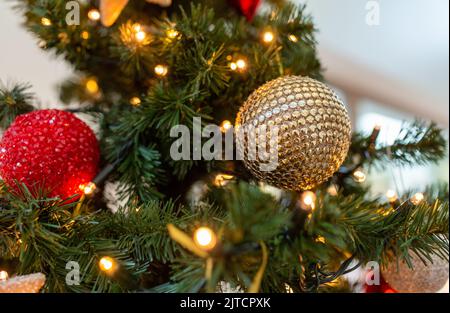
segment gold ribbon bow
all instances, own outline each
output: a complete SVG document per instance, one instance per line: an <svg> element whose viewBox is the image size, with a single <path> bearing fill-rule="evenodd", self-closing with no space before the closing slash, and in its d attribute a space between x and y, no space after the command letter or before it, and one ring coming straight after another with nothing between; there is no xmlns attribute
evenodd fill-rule
<svg viewBox="0 0 450 313"><path fill-rule="evenodd" d="M209 253L197 247L197 246L190 236L185 233L172 224L168 224L167 226L170 236L174 241L178 242L181 246L195 254L200 257L206 259L206 267L205 276L208 280L211 278L213 265L213 260L210 256ZM249 293L256 293L259 291L262 279L267 265L268 259L268 252L266 244L262 240L259 243L261 247L262 255L262 261L260 266L248 290Z"/></svg>
<svg viewBox="0 0 450 313"><path fill-rule="evenodd" d="M114 24L127 4L128 4L129 0L101 0L100 3L101 21L104 26L109 27ZM147 2L160 5L162 7L167 7L172 4L172 0L146 0Z"/></svg>

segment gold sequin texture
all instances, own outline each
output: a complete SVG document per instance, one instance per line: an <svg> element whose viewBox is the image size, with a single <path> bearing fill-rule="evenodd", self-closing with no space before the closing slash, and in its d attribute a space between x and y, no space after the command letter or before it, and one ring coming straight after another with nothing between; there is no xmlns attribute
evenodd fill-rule
<svg viewBox="0 0 450 313"><path fill-rule="evenodd" d="M449 265L448 260L442 259L438 256L434 255L432 257L432 264L428 259L426 266L417 255L412 252L410 252L413 269L409 268L407 264L402 261L398 262L398 266L395 260L382 270L382 274L387 283L398 292L403 293L434 293L442 289L448 280L449 276Z"/></svg>
<svg viewBox="0 0 450 313"><path fill-rule="evenodd" d="M0 282L0 293L38 293L40 289L44 286L46 279L45 275L41 273L36 273L34 274L14 277L5 281Z"/></svg>
<svg viewBox="0 0 450 313"><path fill-rule="evenodd" d="M284 76L268 82L253 92L239 110L236 120L236 130L244 129L251 125L256 128L274 126L278 128L278 148L273 150L274 145L269 144L266 150L278 154L278 166L273 170L269 171L261 170L261 164L267 163L268 157L258 151L255 157L249 157L249 145L253 139L260 142L264 141L268 143L273 142L272 134L269 130L262 139L257 136L237 136L237 142L238 150L242 155L245 165L256 178L279 188L298 191L311 189L329 179L338 169L345 159L351 142L351 123L345 106L333 91L326 85L312 78L297 76Z"/></svg>

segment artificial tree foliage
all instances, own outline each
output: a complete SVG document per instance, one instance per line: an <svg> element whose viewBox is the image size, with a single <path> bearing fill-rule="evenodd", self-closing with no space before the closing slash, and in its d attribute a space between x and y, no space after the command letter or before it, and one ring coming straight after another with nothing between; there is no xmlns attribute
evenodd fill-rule
<svg viewBox="0 0 450 313"><path fill-rule="evenodd" d="M250 175L240 161L173 161L170 156L170 148L174 140L168 134L173 125L184 124L191 128L193 117L201 117L203 123L233 122L239 108L251 92L267 81L283 75L301 75L323 80L321 64L317 57L314 23L303 6L298 7L284 1L267 1L264 10L250 22L224 0L175 1L171 7L164 8L141 1L130 1L115 24L109 28L87 17L88 11L98 7L97 1L80 1L80 25L66 25L66 0L15 0L17 12L23 16L23 24L35 37L41 48L71 64L76 74L59 85L61 105L79 103L75 112L91 114L99 126L103 171L95 194L75 202L33 194L18 181L16 187L2 184L0 194L0 264L12 273L23 274L42 271L48 277L44 292L126 292L145 291L168 292L215 292L223 281L248 292L265 261L258 290L265 292L329 292L343 287L329 283L370 260L384 264L396 258L408 260L414 252L427 262L434 253L448 260L448 185L435 185L424 191L425 200L417 205L408 200L413 192L402 195L393 203L371 194L369 185L355 182L353 172L359 169L367 171L436 163L445 157L446 140L441 129L434 124L419 122L405 125L392 145L381 144L377 138L378 128L371 134L354 133L347 160L331 179L314 190L317 200L312 213L299 207L299 194L286 190L268 193L267 188ZM17 115L29 112L39 103L30 94L28 85L11 83L0 87L0 121L3 128L7 128ZM167 225L175 225L180 231L190 235L200 226L208 225L218 236L219 245L204 258L186 249L170 236ZM105 179L117 182L121 208L113 214L102 194ZM78 261L81 271L81 285L66 285L67 261ZM116 275L107 275L98 269L98 261L104 256L112 257L120 265ZM136 41L132 32L137 22L146 32L146 40ZM245 59L244 71L230 69L230 61ZM262 40L262 33L270 30L276 38L268 44ZM233 178L217 185L215 178L224 173ZM158 65L166 66L167 75L158 75L153 69ZM97 82L98 90L87 90L86 83L90 80ZM195 184L203 185L201 194L191 195ZM43 25L42 18L50 19L52 25Z"/></svg>

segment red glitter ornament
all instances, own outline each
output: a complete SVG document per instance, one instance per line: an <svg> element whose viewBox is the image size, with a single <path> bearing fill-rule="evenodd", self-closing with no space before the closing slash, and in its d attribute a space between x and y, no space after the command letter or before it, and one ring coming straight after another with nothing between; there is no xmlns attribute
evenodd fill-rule
<svg viewBox="0 0 450 313"><path fill-rule="evenodd" d="M251 21L254 17L257 10L259 6L261 1L259 0L229 0L230 3L239 10L241 14L242 14L246 17L248 21Z"/></svg>
<svg viewBox="0 0 450 313"><path fill-rule="evenodd" d="M380 278L380 285L370 285L365 284L365 292L368 293L397 293L397 291L392 288L384 279L381 275Z"/></svg>
<svg viewBox="0 0 450 313"><path fill-rule="evenodd" d="M22 182L34 193L41 190L47 191L47 196L66 198L75 194L80 194L80 186L90 182L98 172L99 152L98 142L92 130L72 113L58 110L41 110L18 116L5 133L0 143L0 177L10 186L14 188L14 181Z"/></svg>

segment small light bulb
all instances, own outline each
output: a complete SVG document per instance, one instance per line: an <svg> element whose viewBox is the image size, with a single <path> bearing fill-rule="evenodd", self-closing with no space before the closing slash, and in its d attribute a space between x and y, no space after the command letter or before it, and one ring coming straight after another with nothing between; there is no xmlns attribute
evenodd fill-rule
<svg viewBox="0 0 450 313"><path fill-rule="evenodd" d="M246 60L240 59L236 61L236 65L238 69L243 70L247 67L247 65L245 61Z"/></svg>
<svg viewBox="0 0 450 313"><path fill-rule="evenodd" d="M389 189L388 191L387 189L386 195L386 199L387 197L388 201L392 203L396 201L398 198L397 194L395 190Z"/></svg>
<svg viewBox="0 0 450 313"><path fill-rule="evenodd" d="M224 120L221 124L220 128L222 133L226 133L228 130L232 128L232 125L230 121L226 120Z"/></svg>
<svg viewBox="0 0 450 313"><path fill-rule="evenodd" d="M168 31L167 29L167 37L170 39L176 39L178 37L179 33L177 30L173 29L169 29Z"/></svg>
<svg viewBox="0 0 450 313"><path fill-rule="evenodd" d="M316 197L315 193L311 191L306 191L302 193L301 198L301 207L306 210L313 210L315 209L315 205Z"/></svg>
<svg viewBox="0 0 450 313"><path fill-rule="evenodd" d="M222 174L218 174L217 176L216 174L214 181L214 185L217 187L221 187L226 186L229 182L229 181L233 179L235 177L232 175Z"/></svg>
<svg viewBox="0 0 450 313"><path fill-rule="evenodd" d="M168 72L168 67L165 65L164 65L158 64L160 65L156 65L154 69L155 74L159 76L166 76Z"/></svg>
<svg viewBox="0 0 450 313"><path fill-rule="evenodd" d="M102 257L99 262L99 268L104 272L108 273L112 273L115 271L116 267L116 263L114 259L110 257L106 256L107 257Z"/></svg>
<svg viewBox="0 0 450 313"><path fill-rule="evenodd" d="M411 203L414 203L412 204L417 205L421 203L424 199L425 198L423 193L419 192L415 194L410 198Z"/></svg>
<svg viewBox="0 0 450 313"><path fill-rule="evenodd" d="M295 43L299 41L298 40L297 36L296 36L292 34L288 36L288 38L290 41Z"/></svg>
<svg viewBox="0 0 450 313"><path fill-rule="evenodd" d="M236 63L234 62L230 63L230 69L234 71L238 69L238 67Z"/></svg>
<svg viewBox="0 0 450 313"><path fill-rule="evenodd" d="M326 239L322 236L318 235L320 236L316 237L315 241L318 242L325 244L326 243Z"/></svg>
<svg viewBox="0 0 450 313"><path fill-rule="evenodd" d="M85 195L89 195L93 193L95 191L96 187L95 183L91 182L87 183L89 184L84 185L80 185L80 189Z"/></svg>
<svg viewBox="0 0 450 313"><path fill-rule="evenodd" d="M195 231L194 236L194 240L197 245L201 248L205 250L210 250L214 248L216 246L217 240L215 233L209 228L207 227L200 227Z"/></svg>
<svg viewBox="0 0 450 313"><path fill-rule="evenodd" d="M304 204L308 205L309 206L313 204L315 200L314 201L315 195L311 192L305 192L302 199Z"/></svg>
<svg viewBox="0 0 450 313"><path fill-rule="evenodd" d="M357 170L353 172L353 178L356 182L361 183L363 183L366 179L366 174L361 170Z"/></svg>
<svg viewBox="0 0 450 313"><path fill-rule="evenodd" d="M4 271L6 270L1 270L0 273L0 282L2 281L6 281L8 278L9 277L8 272Z"/></svg>
<svg viewBox="0 0 450 313"><path fill-rule="evenodd" d="M140 32L142 28L142 26L138 23L134 23L132 26L133 31L136 33Z"/></svg>
<svg viewBox="0 0 450 313"><path fill-rule="evenodd" d="M86 89L89 93L94 94L95 94L99 91L99 87L97 82L96 80L91 78L86 81Z"/></svg>
<svg viewBox="0 0 450 313"><path fill-rule="evenodd" d="M83 31L81 34L81 38L85 40L89 39L90 35L88 31Z"/></svg>
<svg viewBox="0 0 450 313"><path fill-rule="evenodd" d="M50 26L52 25L52 21L49 18L43 17L41 19L41 24L44 26Z"/></svg>
<svg viewBox="0 0 450 313"><path fill-rule="evenodd" d="M269 43L273 42L274 38L274 36L273 32L269 31L267 31L263 33L263 40L265 43Z"/></svg>
<svg viewBox="0 0 450 313"><path fill-rule="evenodd" d="M101 16L99 11L96 9L92 9L88 11L88 18L93 21L95 21L99 20Z"/></svg>
<svg viewBox="0 0 450 313"><path fill-rule="evenodd" d="M143 31L138 31L135 35L136 40L139 42L140 42L144 41L146 37L146 33Z"/></svg>
<svg viewBox="0 0 450 313"><path fill-rule="evenodd" d="M141 99L138 97L132 97L130 100L130 104L134 106L139 106L141 103Z"/></svg>
<svg viewBox="0 0 450 313"><path fill-rule="evenodd" d="M338 195L338 191L337 187L333 184L334 185L330 185L327 189L327 193L331 196L336 196Z"/></svg>

